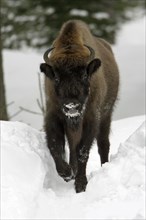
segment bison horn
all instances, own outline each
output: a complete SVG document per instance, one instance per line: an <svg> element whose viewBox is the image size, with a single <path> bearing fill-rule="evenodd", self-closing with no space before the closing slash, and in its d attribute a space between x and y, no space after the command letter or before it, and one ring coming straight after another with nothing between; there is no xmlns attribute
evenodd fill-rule
<svg viewBox="0 0 146 220"><path fill-rule="evenodd" d="M45 52L43 57L45 62L48 64L51 63L49 61L48 54L55 48L53 47L48 49L47 48L46 52Z"/></svg>
<svg viewBox="0 0 146 220"><path fill-rule="evenodd" d="M95 53L94 49L89 46L85 45L84 46L88 48L90 52L89 61L93 60L95 57Z"/></svg>

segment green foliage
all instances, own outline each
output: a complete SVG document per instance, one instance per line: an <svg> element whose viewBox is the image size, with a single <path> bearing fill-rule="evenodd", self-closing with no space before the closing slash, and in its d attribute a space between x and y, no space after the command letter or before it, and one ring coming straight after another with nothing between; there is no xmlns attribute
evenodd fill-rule
<svg viewBox="0 0 146 220"><path fill-rule="evenodd" d="M93 33L108 40L109 42L114 43L116 34L121 24L136 15L136 13L132 13L138 8L145 10L145 0L2 0L2 10L1 10L3 19L2 20L2 32L3 46L6 48L19 48L27 45L28 46L39 48L49 46L59 30L63 22L64 22L70 19L81 19L88 23Z"/></svg>

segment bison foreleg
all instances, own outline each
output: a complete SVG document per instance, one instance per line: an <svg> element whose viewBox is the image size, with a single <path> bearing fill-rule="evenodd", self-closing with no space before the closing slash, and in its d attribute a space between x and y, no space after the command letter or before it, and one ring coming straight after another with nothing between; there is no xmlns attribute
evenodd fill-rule
<svg viewBox="0 0 146 220"><path fill-rule="evenodd" d="M97 137L98 150L100 157L101 161L101 165L107 162L108 162L108 158L110 145L109 138L110 129L111 119L111 115L108 116L104 119L101 121L99 128L99 131Z"/></svg>
<svg viewBox="0 0 146 220"><path fill-rule="evenodd" d="M69 163L72 168L74 174L74 178L76 176L77 172L77 166L78 166L77 162L77 158L76 151L72 150L70 150L70 159Z"/></svg>
<svg viewBox="0 0 146 220"><path fill-rule="evenodd" d="M82 138L80 143L77 147L77 155L78 169L77 174L75 178L75 186L76 192L80 192L85 191L87 183L86 171L86 167L89 156L89 154L92 143L93 142L95 133L94 124L93 122L87 123L84 125Z"/></svg>
<svg viewBox="0 0 146 220"><path fill-rule="evenodd" d="M47 144L51 154L54 160L58 174L66 181L68 181L72 179L72 175L73 176L71 167L64 161L65 156L64 147L65 149L65 144L64 129L62 124L58 117L57 117L53 115L48 115L47 118L47 122L45 127L46 131L47 139Z"/></svg>

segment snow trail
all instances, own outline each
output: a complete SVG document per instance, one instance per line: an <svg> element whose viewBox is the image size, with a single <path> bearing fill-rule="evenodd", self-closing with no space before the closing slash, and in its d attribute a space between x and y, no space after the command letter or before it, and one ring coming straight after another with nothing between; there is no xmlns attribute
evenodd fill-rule
<svg viewBox="0 0 146 220"><path fill-rule="evenodd" d="M1 205L1 219L101 219L124 219L128 220L135 219L145 219L145 166L145 129L144 116L140 116L122 120L113 123L112 128L111 141L113 148L111 146L111 153L110 162L101 167L96 145L94 143L89 160L87 173L89 182L88 183L86 192L78 194L75 193L74 186L74 181L66 182L57 174L53 160L46 146L45 138L45 134L36 130L25 124L17 122L1 122L1 171L2 181L1 190L2 194Z"/></svg>

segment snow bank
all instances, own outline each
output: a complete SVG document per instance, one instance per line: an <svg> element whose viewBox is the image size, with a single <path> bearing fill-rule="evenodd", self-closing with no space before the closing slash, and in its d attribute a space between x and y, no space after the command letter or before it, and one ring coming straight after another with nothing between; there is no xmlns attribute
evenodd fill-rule
<svg viewBox="0 0 146 220"><path fill-rule="evenodd" d="M140 123L145 120L144 117L137 117L130 119L125 119L123 123L121 120L114 123L113 128L112 142L117 146L116 154L112 154L110 163L106 163L102 168L97 164L97 168L95 162L94 153L95 144L91 154L88 169L88 178L89 182L85 193L76 194L74 190L74 182L65 183L57 174L55 168L54 163L46 147L44 133L36 130L22 123L16 122L1 122L1 169L2 181L1 190L2 194L1 205L1 219L124 219L128 220L135 219L144 219L145 179L144 181L145 171L145 124ZM130 121L137 125L136 130L131 136L131 130L126 130L126 135L130 137L125 141L125 136L121 133L122 138L120 138L120 130L124 129L125 125ZM113 138L119 136L119 142ZM120 147L118 147L121 141Z"/></svg>
<svg viewBox="0 0 146 220"><path fill-rule="evenodd" d="M94 219L95 219L97 215L99 219L140 219L144 217L145 207L144 205L145 201L145 154L145 124L143 123L127 141L121 144L118 150L117 154L111 157L111 162L106 164L91 178L87 188L87 194L90 194L91 200L95 202L97 206L99 205L100 209L95 212L93 208L91 212Z"/></svg>
<svg viewBox="0 0 146 220"><path fill-rule="evenodd" d="M34 215L33 211L37 207L33 200L36 199L36 196L42 187L44 178L45 172L40 155L42 154L40 147L42 145L43 141L40 133L24 124L17 122L2 122L1 127L1 137L2 135L1 144L1 155L2 163L1 161L2 174L1 172L2 178L2 219L17 219L28 218Z"/></svg>

